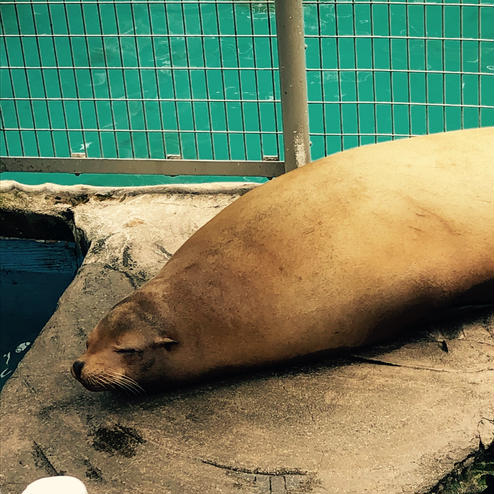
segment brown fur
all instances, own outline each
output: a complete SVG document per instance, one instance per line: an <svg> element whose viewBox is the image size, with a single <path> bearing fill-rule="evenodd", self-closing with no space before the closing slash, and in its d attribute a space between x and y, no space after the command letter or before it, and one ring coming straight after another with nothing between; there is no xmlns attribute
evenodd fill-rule
<svg viewBox="0 0 494 494"><path fill-rule="evenodd" d="M109 371L123 374L142 384L190 379L215 369L263 364L328 349L358 346L398 332L417 313L439 306L455 296L494 277L493 193L494 179L494 127L432 135L362 147L324 158L254 189L228 207L193 235L178 251L157 276L117 306L98 324L89 338L88 350L80 359L85 364L79 380L91 389L105 389L111 386L91 385L91 377ZM134 346L143 352L132 356L114 353L117 345ZM177 341L159 344L164 337Z"/></svg>

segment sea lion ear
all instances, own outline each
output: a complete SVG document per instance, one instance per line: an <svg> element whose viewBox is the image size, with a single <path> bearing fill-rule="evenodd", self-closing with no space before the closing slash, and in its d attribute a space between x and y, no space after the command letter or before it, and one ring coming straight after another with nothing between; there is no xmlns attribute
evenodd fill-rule
<svg viewBox="0 0 494 494"><path fill-rule="evenodd" d="M160 347L165 347L165 349L169 349L172 346L178 343L178 342L168 337L157 337L154 341L154 342L153 346Z"/></svg>

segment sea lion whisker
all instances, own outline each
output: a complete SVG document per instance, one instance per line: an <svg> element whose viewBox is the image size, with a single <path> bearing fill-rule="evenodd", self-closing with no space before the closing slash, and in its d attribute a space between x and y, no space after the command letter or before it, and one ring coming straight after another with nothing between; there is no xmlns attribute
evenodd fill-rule
<svg viewBox="0 0 494 494"><path fill-rule="evenodd" d="M87 384L91 387L96 388L100 387L102 383L100 381L99 376L93 375L89 376L86 379Z"/></svg>
<svg viewBox="0 0 494 494"><path fill-rule="evenodd" d="M95 385L94 386L106 389L111 388L109 389L114 389L118 387L115 382L114 378L112 378L112 376L107 373L101 373L101 374L93 376L92 376L91 380L91 384Z"/></svg>
<svg viewBox="0 0 494 494"><path fill-rule="evenodd" d="M131 386L123 382L116 381L115 384L115 388L117 388L121 390L123 390L132 394L138 394L138 390Z"/></svg>
<svg viewBox="0 0 494 494"><path fill-rule="evenodd" d="M131 393L133 392L133 390L121 383L117 381L111 381L113 382L109 383L109 386L111 389L123 391Z"/></svg>
<svg viewBox="0 0 494 494"><path fill-rule="evenodd" d="M121 373L113 372L108 372L107 375L112 381L112 383L116 386L126 390L134 394L142 393L144 390L134 379Z"/></svg>
<svg viewBox="0 0 494 494"><path fill-rule="evenodd" d="M132 378L122 373L112 373L112 377L117 378L120 382L124 382L132 387L133 387L142 391L144 391L142 387Z"/></svg>
<svg viewBox="0 0 494 494"><path fill-rule="evenodd" d="M97 380L98 384L99 384L104 387L111 383L105 375L99 375L101 376L97 376Z"/></svg>
<svg viewBox="0 0 494 494"><path fill-rule="evenodd" d="M121 379L119 382L123 385L124 385L135 394L137 394L144 393L144 389L136 382L132 379L130 378L128 379Z"/></svg>
<svg viewBox="0 0 494 494"><path fill-rule="evenodd" d="M110 373L106 372L104 373L99 375L100 382L107 387L113 388L118 387L118 383L116 381L115 376Z"/></svg>
<svg viewBox="0 0 494 494"><path fill-rule="evenodd" d="M129 386L135 389L140 391L144 391L144 389L133 379L128 376L120 376L120 378L119 378L121 382L124 382Z"/></svg>
<svg viewBox="0 0 494 494"><path fill-rule="evenodd" d="M113 378L112 383L113 388L116 389L124 390L133 393L134 389L125 382L117 378Z"/></svg>
<svg viewBox="0 0 494 494"><path fill-rule="evenodd" d="M108 380L107 379L106 373L101 373L92 376L93 380L97 381L99 383L104 383Z"/></svg>

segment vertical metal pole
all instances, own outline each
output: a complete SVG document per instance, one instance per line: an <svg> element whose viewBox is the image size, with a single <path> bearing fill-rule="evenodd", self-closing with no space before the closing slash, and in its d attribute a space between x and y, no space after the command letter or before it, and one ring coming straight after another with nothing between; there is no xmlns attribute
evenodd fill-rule
<svg viewBox="0 0 494 494"><path fill-rule="evenodd" d="M285 171L289 171L304 165L310 161L310 149L308 116L304 29L302 0L275 0L277 34L281 92L285 164Z"/></svg>

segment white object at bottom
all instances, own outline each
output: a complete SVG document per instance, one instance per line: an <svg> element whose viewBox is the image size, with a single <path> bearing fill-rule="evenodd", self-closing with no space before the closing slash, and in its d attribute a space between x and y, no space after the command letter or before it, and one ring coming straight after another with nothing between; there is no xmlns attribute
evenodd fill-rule
<svg viewBox="0 0 494 494"><path fill-rule="evenodd" d="M56 476L52 477L42 478L35 481L28 485L26 489L21 494L87 494L86 486L78 479L70 476Z"/></svg>

